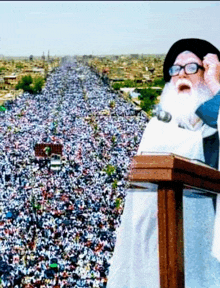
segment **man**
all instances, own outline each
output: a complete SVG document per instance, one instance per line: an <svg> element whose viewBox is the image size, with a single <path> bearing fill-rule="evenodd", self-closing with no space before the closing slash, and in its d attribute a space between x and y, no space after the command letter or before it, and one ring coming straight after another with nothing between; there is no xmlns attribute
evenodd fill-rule
<svg viewBox="0 0 220 288"><path fill-rule="evenodd" d="M220 53L217 48L205 40L197 39L182 39L173 44L166 56L164 64L164 77L166 84L161 97L158 119L154 116L147 125L138 150L138 155L145 151L158 153L171 152L189 158L198 160L218 169L219 142L217 126L220 103ZM148 183L148 187L139 190L129 189L127 195L121 225L118 231L116 243L108 280L107 288L156 288L160 287L158 250L157 203L156 185ZM214 219L215 215L211 199L204 197L190 199L184 196L185 230L184 234L185 242L185 257L186 287L190 288L211 287L220 287L220 265L215 252L211 253L212 248Z"/></svg>
<svg viewBox="0 0 220 288"><path fill-rule="evenodd" d="M171 81L174 85L178 83L177 92L187 92L187 87L181 84L180 80L190 80L194 88L198 89L200 93L197 105L196 115L191 110L190 112L193 117L199 116L202 121L211 127L217 128L217 120L220 103L220 75L220 62L219 64L220 55L219 51L212 45L206 41L198 39L183 39L176 42L171 48L168 53L164 63L164 78L166 82ZM204 151L206 163L213 167L218 168L218 137L217 132L213 136L204 139ZM172 65L175 64L187 63L187 61L199 64L197 73L187 75L182 68L179 74L172 76L169 74L169 70ZM183 114L185 109L186 111L188 103L186 103L183 96L181 104ZM185 51L192 51L194 54L190 60L191 55L182 53L184 48ZM203 105L199 106L204 100L208 100L209 98L213 98L210 100L205 102ZM206 95L204 99L204 91ZM185 63L183 58L186 58ZM176 111L178 114L180 111ZM203 94L202 97L200 95Z"/></svg>

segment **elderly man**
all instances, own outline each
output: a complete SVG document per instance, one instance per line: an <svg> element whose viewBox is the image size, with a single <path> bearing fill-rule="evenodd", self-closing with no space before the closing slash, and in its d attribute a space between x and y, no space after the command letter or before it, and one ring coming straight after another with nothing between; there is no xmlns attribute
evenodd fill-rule
<svg viewBox="0 0 220 288"><path fill-rule="evenodd" d="M174 153L184 157L204 162L214 168L219 169L219 155L218 114L220 103L220 53L217 48L205 40L197 39L182 39L173 44L166 56L164 64L164 77L166 84L162 94L156 118L154 116L147 125L138 150L138 155L143 152L154 153ZM108 288L158 288L160 284L159 276L158 247L157 202L156 185L149 184L141 190L129 189L127 194L121 225L117 233L117 239L108 279ZM184 196L185 254L186 288L214 287L220 287L220 258L218 254L218 249L212 247L214 220L215 215L213 207L212 200L195 194L195 197L190 199Z"/></svg>

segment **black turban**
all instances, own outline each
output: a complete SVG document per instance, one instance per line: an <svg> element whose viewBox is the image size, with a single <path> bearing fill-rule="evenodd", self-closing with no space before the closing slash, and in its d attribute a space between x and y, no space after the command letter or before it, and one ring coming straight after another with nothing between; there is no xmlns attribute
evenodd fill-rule
<svg viewBox="0 0 220 288"><path fill-rule="evenodd" d="M170 78L169 71L168 73L170 67L172 66L176 59L179 54L187 50L195 54L196 55L203 61L203 57L207 55L208 53L217 54L219 60L220 62L220 53L218 49L210 43L208 41L200 39L193 38L189 38L187 39L183 39L179 40L172 45L165 58L163 70L164 78L165 82L169 82L171 77Z"/></svg>

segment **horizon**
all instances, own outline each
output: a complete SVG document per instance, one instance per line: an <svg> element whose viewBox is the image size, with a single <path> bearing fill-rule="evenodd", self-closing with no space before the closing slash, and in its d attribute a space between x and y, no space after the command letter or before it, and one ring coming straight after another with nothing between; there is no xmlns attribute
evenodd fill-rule
<svg viewBox="0 0 220 288"><path fill-rule="evenodd" d="M167 54L165 53L131 53L129 54L114 54L98 55L86 54L78 55L80 54L74 55L50 55L51 58L56 57L60 58L65 57L81 57L85 56L100 57L120 56L130 56L134 54L138 55L139 56L164 56ZM16 56L6 55L0 54L0 59L3 58L29 58L30 56L31 55L25 56ZM41 58L42 56L30 54L35 58ZM47 56L44 57L47 58Z"/></svg>

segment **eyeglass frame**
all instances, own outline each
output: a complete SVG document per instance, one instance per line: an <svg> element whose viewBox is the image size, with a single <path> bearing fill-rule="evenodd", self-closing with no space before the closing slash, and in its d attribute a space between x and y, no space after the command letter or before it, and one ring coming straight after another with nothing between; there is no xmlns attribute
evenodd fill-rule
<svg viewBox="0 0 220 288"><path fill-rule="evenodd" d="M181 65L176 64L178 65L172 65L169 69L168 71L170 76L172 77L177 76L178 76L180 72L183 68L186 75L188 75L196 74L197 73L199 69L205 70L205 68L197 63L195 62L190 62L192 63L188 63L183 66ZM197 68L195 72L193 73L187 73L185 69L186 66L190 64L196 64ZM170 69L175 66L176 66L180 67L180 69L178 73L178 74L174 75L171 75L170 73Z"/></svg>

